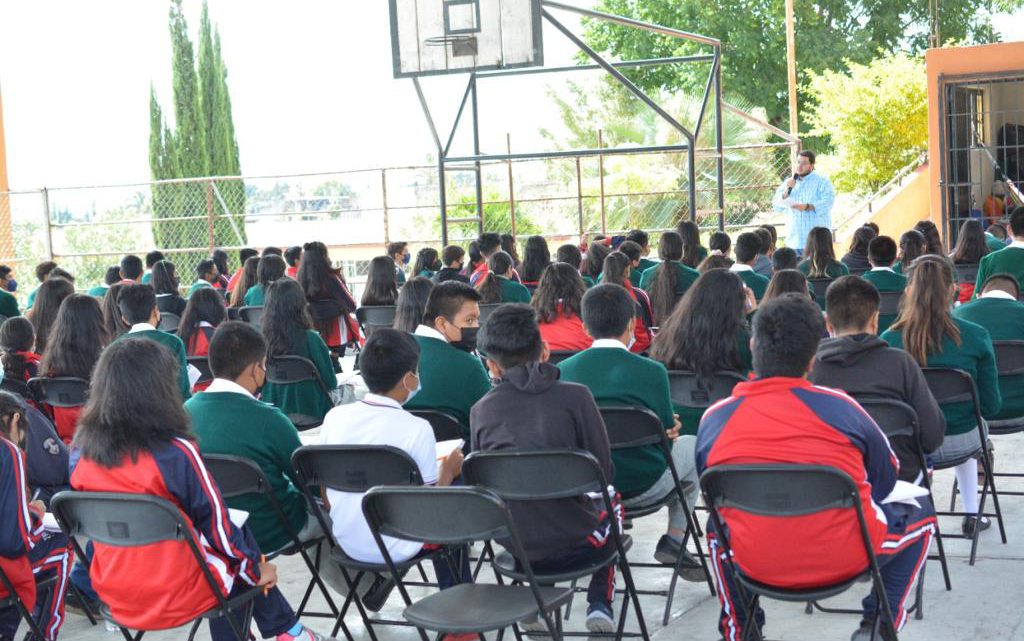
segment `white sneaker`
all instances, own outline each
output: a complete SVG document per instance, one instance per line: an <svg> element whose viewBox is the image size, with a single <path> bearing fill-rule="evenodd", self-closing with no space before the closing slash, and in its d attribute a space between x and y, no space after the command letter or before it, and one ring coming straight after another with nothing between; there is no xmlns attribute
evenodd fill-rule
<svg viewBox="0 0 1024 641"><path fill-rule="evenodd" d="M592 607L588 611L586 621L586 626L588 631L594 633L611 633L615 631L614 622L611 614L602 607Z"/></svg>

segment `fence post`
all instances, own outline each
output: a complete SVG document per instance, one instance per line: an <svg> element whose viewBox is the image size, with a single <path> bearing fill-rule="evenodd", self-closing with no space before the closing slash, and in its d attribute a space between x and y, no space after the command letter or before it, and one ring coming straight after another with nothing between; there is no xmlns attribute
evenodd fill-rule
<svg viewBox="0 0 1024 641"><path fill-rule="evenodd" d="M44 237L45 253L47 260L52 261L54 256L53 251L51 214L50 209L48 193L48 188L41 188L41 196L43 209L44 223Z"/></svg>
<svg viewBox="0 0 1024 641"><path fill-rule="evenodd" d="M605 187L604 156L601 152L598 156L599 166L600 204L601 230L602 235L606 233L606 214ZM598 129L598 148L603 150L603 130Z"/></svg>
<svg viewBox="0 0 1024 641"><path fill-rule="evenodd" d="M582 187L581 166L581 160L580 156L576 156L575 162L576 170L577 195L578 213L578 229L579 235L582 239L584 232L584 220L583 197Z"/></svg>
<svg viewBox="0 0 1024 641"><path fill-rule="evenodd" d="M516 235L516 214L512 161L510 157L507 162L509 185L509 193L511 234L515 239ZM506 133L507 154L511 155L510 133Z"/></svg>
<svg viewBox="0 0 1024 641"><path fill-rule="evenodd" d="M386 247L389 243L389 214L387 192L387 186L386 169L382 167L381 172L382 202L384 235L384 243Z"/></svg>
<svg viewBox="0 0 1024 641"><path fill-rule="evenodd" d="M207 214L207 224L208 246L211 256L216 247L215 240L214 212L213 191L213 181L207 181L206 190Z"/></svg>

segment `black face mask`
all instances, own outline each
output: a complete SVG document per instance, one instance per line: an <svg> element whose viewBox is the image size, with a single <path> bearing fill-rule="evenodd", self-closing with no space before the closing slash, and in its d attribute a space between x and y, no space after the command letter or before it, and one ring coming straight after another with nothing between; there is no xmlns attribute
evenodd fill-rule
<svg viewBox="0 0 1024 641"><path fill-rule="evenodd" d="M460 328L461 334L461 338L459 341L451 342L452 346L464 352L471 353L475 351L477 346L477 335L480 328L472 327L465 327Z"/></svg>
<svg viewBox="0 0 1024 641"><path fill-rule="evenodd" d="M440 260L436 260L430 267L431 270L437 272L435 271L440 271L443 267L443 265Z"/></svg>

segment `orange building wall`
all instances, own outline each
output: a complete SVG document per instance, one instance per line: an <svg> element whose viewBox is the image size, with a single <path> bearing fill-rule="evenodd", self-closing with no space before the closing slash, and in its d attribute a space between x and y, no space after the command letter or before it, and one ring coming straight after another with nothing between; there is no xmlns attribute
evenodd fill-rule
<svg viewBox="0 0 1024 641"><path fill-rule="evenodd" d="M930 166L926 164L915 171L893 195L891 199L884 203L872 216L870 220L879 226L880 234L898 240L902 233L912 228L917 222L930 216L932 198Z"/></svg>

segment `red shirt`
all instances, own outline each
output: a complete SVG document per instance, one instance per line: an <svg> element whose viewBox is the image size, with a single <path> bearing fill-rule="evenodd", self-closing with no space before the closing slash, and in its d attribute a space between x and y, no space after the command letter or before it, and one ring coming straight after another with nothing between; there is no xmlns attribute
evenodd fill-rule
<svg viewBox="0 0 1024 641"><path fill-rule="evenodd" d="M540 323L539 327L542 338L548 345L549 349L553 351L571 351L576 352L584 350L591 346L593 339L587 334L580 317L574 314L561 314L551 323Z"/></svg>
<svg viewBox="0 0 1024 641"><path fill-rule="evenodd" d="M297 276L298 266L289 266L286 270L286 275L293 280L297 280Z"/></svg>
<svg viewBox="0 0 1024 641"><path fill-rule="evenodd" d="M192 335L186 348L186 352L188 356L208 356L209 352L209 344L215 329L214 327L200 326L197 331ZM213 381L208 381L197 382L193 388L193 393L205 391Z"/></svg>
<svg viewBox="0 0 1024 641"><path fill-rule="evenodd" d="M238 282L242 275L244 268L240 266L236 271L230 278L228 281L226 289L228 291L233 291Z"/></svg>

